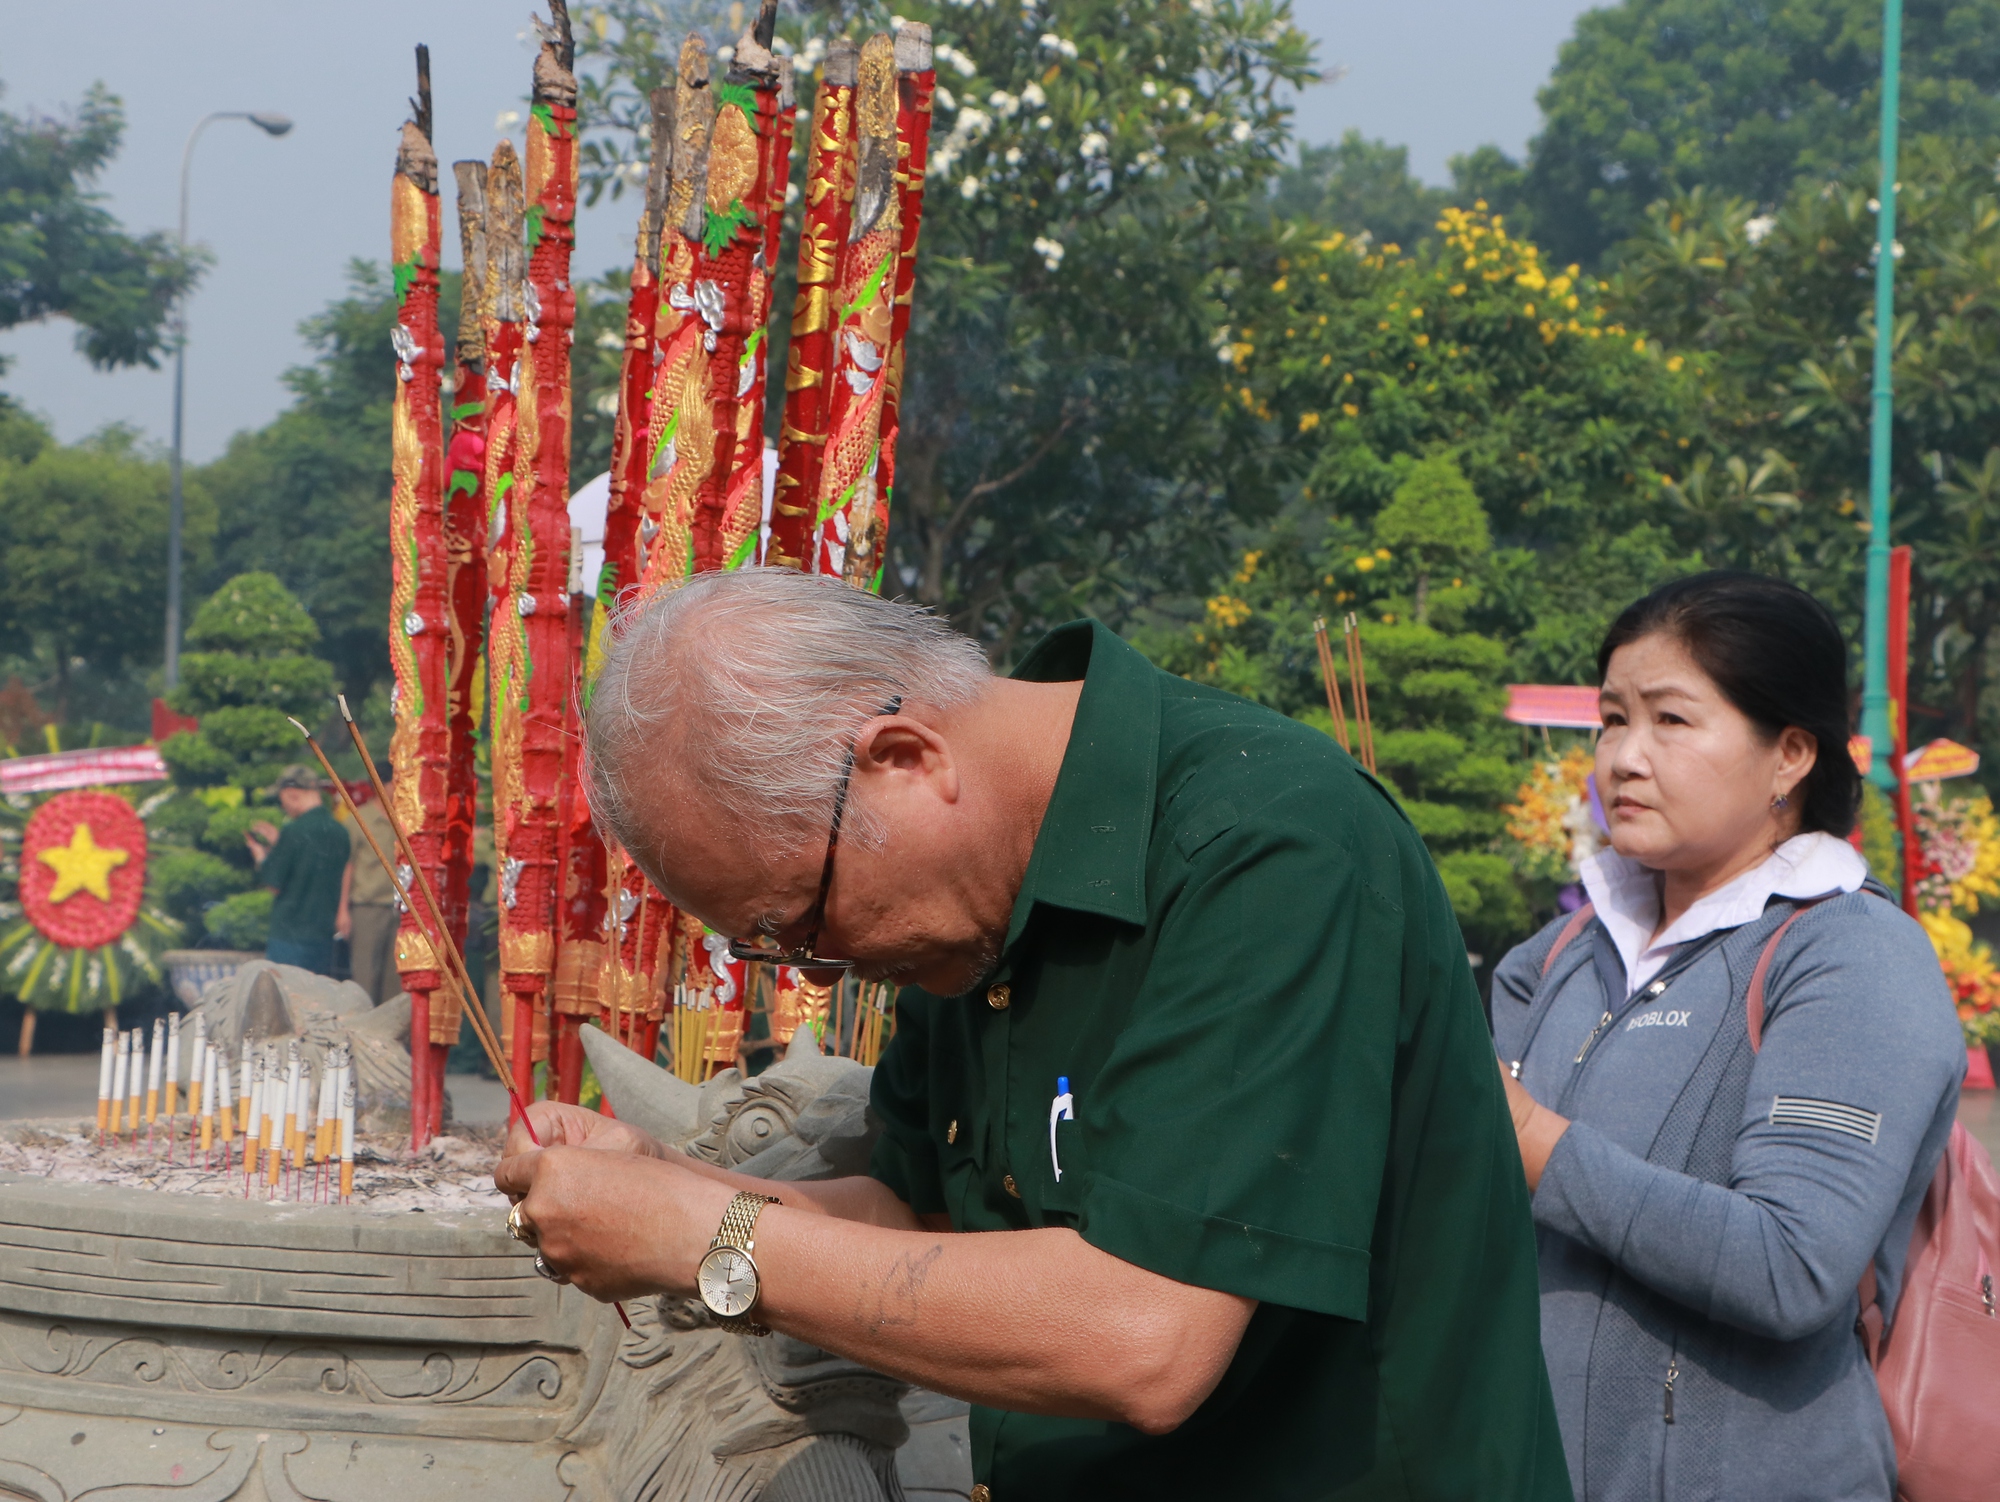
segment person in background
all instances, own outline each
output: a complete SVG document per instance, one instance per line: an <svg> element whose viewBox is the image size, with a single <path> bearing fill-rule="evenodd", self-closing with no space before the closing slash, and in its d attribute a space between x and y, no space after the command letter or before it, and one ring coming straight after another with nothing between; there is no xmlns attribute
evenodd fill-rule
<svg viewBox="0 0 2000 1502"><path fill-rule="evenodd" d="M381 849L393 858L394 832L379 798L357 805L358 820L347 823L349 857L343 877L336 931L350 938L350 975L378 1006L401 989L394 955L400 919L392 884L366 839L370 832ZM393 775L393 767L377 767L386 787Z"/></svg>
<svg viewBox="0 0 2000 1502"><path fill-rule="evenodd" d="M1492 1003L1494 1034L1538 1224L1543 1340L1574 1488L1586 1502L1725 1497L1889 1502L1896 1492L1896 1455L1857 1319L1893 1319L1914 1217L1948 1138L1967 1055L1951 1000L1925 932L1887 897L1850 843L1862 786L1850 753L1846 646L1831 613L1800 589L1752 574L1710 572L1673 582L1632 605L1616 620L1598 653L1603 723L1594 769L1612 846L1582 864L1590 910L1556 920L1499 964Z"/></svg>
<svg viewBox="0 0 2000 1502"><path fill-rule="evenodd" d="M268 959L325 974L332 972L334 938L348 853L348 837L324 807L317 774L300 765L285 768L272 789L288 821L281 834L268 820L252 825L245 842L258 868L260 884L274 893L265 954Z"/></svg>

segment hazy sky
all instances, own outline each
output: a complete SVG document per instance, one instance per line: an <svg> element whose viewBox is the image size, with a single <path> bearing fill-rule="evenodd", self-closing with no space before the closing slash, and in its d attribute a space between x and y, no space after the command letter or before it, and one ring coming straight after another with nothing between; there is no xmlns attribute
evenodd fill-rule
<svg viewBox="0 0 2000 1502"><path fill-rule="evenodd" d="M432 46L437 151L442 162L490 153L497 114L520 105L532 57L523 33L530 0L344 0L336 5L277 0L91 0L87 3L9 7L0 73L9 112L60 110L99 79L125 100L126 146L100 182L112 211L132 230L174 229L180 155L192 124L213 109L271 110L294 118L293 132L273 140L241 120L212 123L196 148L190 234L217 257L189 312L187 451L193 462L216 456L234 431L263 424L289 400L279 376L308 355L296 326L339 294L351 258L384 258L390 167L413 76L412 45ZM1299 22L1318 40L1323 67L1347 72L1299 100L1299 132L1306 140L1331 140L1350 127L1408 146L1418 175L1443 182L1448 157L1490 141L1518 154L1539 123L1533 98L1581 10L1580 0L1407 0L1390 7L1345 0L1294 0ZM94 372L73 350L74 327L61 322L0 333L0 353L14 362L0 385L51 420L66 441L123 420L164 441L171 419L169 371ZM593 274L627 259L635 209L630 197L579 215L578 267ZM447 217L447 265L455 262L455 234Z"/></svg>

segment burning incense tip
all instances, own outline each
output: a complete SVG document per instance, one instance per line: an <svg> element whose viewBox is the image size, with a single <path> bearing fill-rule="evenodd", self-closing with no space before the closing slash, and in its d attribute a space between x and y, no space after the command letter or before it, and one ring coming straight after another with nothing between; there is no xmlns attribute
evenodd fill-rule
<svg viewBox="0 0 2000 1502"><path fill-rule="evenodd" d="M350 724L354 723L354 718L348 706L344 694L336 694L336 701L341 715L344 721Z"/></svg>

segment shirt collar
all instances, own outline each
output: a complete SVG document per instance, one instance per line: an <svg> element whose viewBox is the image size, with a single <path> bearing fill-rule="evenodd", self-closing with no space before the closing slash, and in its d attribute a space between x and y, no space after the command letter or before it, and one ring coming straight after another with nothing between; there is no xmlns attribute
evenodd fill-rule
<svg viewBox="0 0 2000 1502"><path fill-rule="evenodd" d="M1036 903L1046 903L1141 925L1146 921L1145 867L1153 820L1160 712L1159 670L1102 623L1085 619L1058 628L1037 645L1011 676L1030 683L1084 680L1065 754L1015 906L1006 942L1009 948L1018 940Z"/></svg>
<svg viewBox="0 0 2000 1502"><path fill-rule="evenodd" d="M1762 863L1693 903L1657 940L1650 939L1661 914L1657 873L1607 847L1580 864L1584 888L1620 953L1628 978L1658 969L1659 962L1679 944L1755 920L1773 897L1804 899L1857 890L1868 876L1866 863L1847 841L1823 832L1800 834L1780 845Z"/></svg>

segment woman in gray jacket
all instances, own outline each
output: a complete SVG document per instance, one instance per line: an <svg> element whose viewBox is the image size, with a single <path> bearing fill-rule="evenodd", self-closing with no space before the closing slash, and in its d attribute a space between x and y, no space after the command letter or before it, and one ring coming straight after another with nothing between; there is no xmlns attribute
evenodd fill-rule
<svg viewBox="0 0 2000 1502"><path fill-rule="evenodd" d="M1876 887L1850 843L1861 785L1849 754L1845 643L1826 608L1794 587L1748 574L1708 573L1672 583L1625 610L1599 650L1603 729L1594 769L1612 846L1584 864L1588 917L1560 918L1504 959L1494 976L1493 1025L1539 1229L1543 1343L1579 1502L1711 1498L1892 1501L1895 1453L1860 1335L1860 1284L1871 1269L1882 1314L1892 1319L1912 1222L1948 1136L1966 1057L1954 1010L1926 935ZM1788 922L1765 967L1758 1047L1745 1003L1766 944Z"/></svg>

